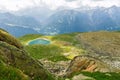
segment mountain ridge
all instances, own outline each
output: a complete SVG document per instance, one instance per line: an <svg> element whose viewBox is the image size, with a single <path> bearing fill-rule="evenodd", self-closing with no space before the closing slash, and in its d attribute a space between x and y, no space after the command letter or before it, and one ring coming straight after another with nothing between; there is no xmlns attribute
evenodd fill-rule
<svg viewBox="0 0 120 80"><path fill-rule="evenodd" d="M23 33L22 35L25 35L27 31L32 33L38 33L48 35L52 35L65 33L78 32L85 32L96 31L105 30L109 31L120 30L120 15L117 13L120 13L120 7L114 6L107 8L102 7L98 7L90 9L85 9L81 10L81 8L79 9L61 9L48 13L42 15L46 16L46 18L40 21L38 21L39 19L38 17L37 21L35 16L34 18L31 13L31 15L26 15L22 14L18 15L14 13L1 13L0 23L1 25L0 27L5 29L9 32L10 32L14 35L16 35L12 33L14 32L9 29L12 25L16 26L12 29L18 28L17 27L21 28L21 32L22 31L23 27L26 31L25 33L23 29ZM16 33L20 34L21 33L16 29ZM35 15L39 17L40 17L39 15ZM7 29L5 26L9 27ZM5 25L4 27L3 27L1 26ZM44 13L44 11L42 12Z"/></svg>

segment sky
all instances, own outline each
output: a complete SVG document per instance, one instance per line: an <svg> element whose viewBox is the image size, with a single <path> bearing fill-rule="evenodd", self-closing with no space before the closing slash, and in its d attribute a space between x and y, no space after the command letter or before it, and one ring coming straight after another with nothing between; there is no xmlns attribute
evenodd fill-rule
<svg viewBox="0 0 120 80"><path fill-rule="evenodd" d="M27 8L36 7L36 6L39 7L46 6L53 10L54 10L60 7L63 7L76 8L84 6L97 7L95 6L106 7L110 7L114 5L119 6L120 6L120 0L0 0L0 10L2 10L15 11Z"/></svg>

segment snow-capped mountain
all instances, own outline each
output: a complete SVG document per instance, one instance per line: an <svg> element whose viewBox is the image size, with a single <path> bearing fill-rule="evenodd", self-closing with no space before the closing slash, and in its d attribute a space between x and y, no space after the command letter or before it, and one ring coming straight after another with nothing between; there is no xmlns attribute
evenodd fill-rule
<svg viewBox="0 0 120 80"><path fill-rule="evenodd" d="M16 37L21 36L27 34L34 33L38 33L36 29L37 28L39 27L39 29L41 25L40 24L38 21L31 17L23 16L17 16L10 13L0 13L0 28L2 28L6 30L15 36L18 36Z"/></svg>
<svg viewBox="0 0 120 80"><path fill-rule="evenodd" d="M45 19L51 14L54 12L47 7L45 6L41 6L43 7L38 7L26 8L16 12L13 12L13 14L21 16L22 15L23 16L27 16L32 17L38 21L40 22Z"/></svg>
<svg viewBox="0 0 120 80"><path fill-rule="evenodd" d="M34 28L39 27L40 27L40 23L38 21L31 17L27 16L21 16L15 15L7 12L5 13L0 13L0 21L1 23L14 24L15 25L22 26L30 28L36 27Z"/></svg>
<svg viewBox="0 0 120 80"><path fill-rule="evenodd" d="M32 33L38 33L50 35L57 34L65 33L78 32L98 31L101 30L110 30L108 31L115 30L120 30L120 7L114 6L108 8L100 7L96 7L92 8L88 7L82 7L74 9L64 8L64 7L54 11L47 11L43 9L36 8L24 10L13 14L9 13L0 13L0 28L5 28L3 29L7 30L16 36L21 36L25 34Z"/></svg>
<svg viewBox="0 0 120 80"><path fill-rule="evenodd" d="M0 28L4 29L16 37L18 37L28 34L37 34L39 33L35 30L30 28L20 27L22 26L16 26L12 24L6 24L0 23Z"/></svg>
<svg viewBox="0 0 120 80"><path fill-rule="evenodd" d="M113 6L109 8L104 8L96 7L98 8L83 10L81 9L77 10L79 9L73 10L62 10L57 12L49 17L42 26L44 26L43 30L41 31L46 34L61 33L79 32L93 31L104 30L120 30L120 7Z"/></svg>

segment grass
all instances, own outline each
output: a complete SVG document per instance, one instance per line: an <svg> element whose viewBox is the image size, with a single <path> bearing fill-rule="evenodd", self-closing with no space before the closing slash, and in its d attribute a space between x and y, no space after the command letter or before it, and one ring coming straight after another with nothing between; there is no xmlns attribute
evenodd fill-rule
<svg viewBox="0 0 120 80"><path fill-rule="evenodd" d="M63 61L67 60L72 59L76 56L77 56L81 54L86 52L81 48L77 48L75 45L80 43L76 40L75 36L79 33L72 33L70 34L63 34L52 36L46 36L33 34L29 35L25 35L25 36L19 38L22 43L24 44L25 48L30 54L33 58L38 59L40 59L45 58L52 61L60 61L64 60ZM51 44L49 45L25 45L31 40L35 39L38 38L43 38L47 39L51 41Z"/></svg>
<svg viewBox="0 0 120 80"><path fill-rule="evenodd" d="M8 66L0 62L0 80L29 80L28 77L24 74L23 73L23 72L17 69L10 66Z"/></svg>
<svg viewBox="0 0 120 80"><path fill-rule="evenodd" d="M12 45L18 48L23 48L23 47L20 42L8 33L0 29L0 41L3 41Z"/></svg>
<svg viewBox="0 0 120 80"><path fill-rule="evenodd" d="M96 72L90 73L92 72L82 72L83 75L94 78L96 80L120 80L120 73L110 72L112 73L108 72L106 73Z"/></svg>
<svg viewBox="0 0 120 80"><path fill-rule="evenodd" d="M71 33L69 34L64 34L53 36L52 40L64 41L72 43L73 45L78 43L78 42L74 37L78 34L80 33Z"/></svg>
<svg viewBox="0 0 120 80"><path fill-rule="evenodd" d="M63 51L59 46L53 45L32 45L30 46L26 46L25 48L30 54L30 55L36 59L39 59L46 58L52 61L56 61L65 60L69 60L66 58L61 54Z"/></svg>
<svg viewBox="0 0 120 80"><path fill-rule="evenodd" d="M119 50L120 46L120 36L119 38L120 33L118 32L106 32L102 31L104 32L100 31L102 32L94 32L82 33L81 36L80 34L78 38L79 40L87 50L91 51L91 50L98 54L101 54L102 52L102 56L104 53L104 55L111 56L115 57L120 56L119 51L120 53L120 48Z"/></svg>
<svg viewBox="0 0 120 80"><path fill-rule="evenodd" d="M2 63L0 63L0 80L28 80L32 79L33 80L54 80L54 78L52 74L50 73L45 69L43 67L40 63L41 62L38 62L30 56L28 54L23 48L23 47L18 40L13 37L8 33L3 31L4 30L0 30L0 61L5 63L2 66ZM29 76L30 79L28 79L24 79L24 74L28 76ZM11 66L8 66L9 65Z"/></svg>
<svg viewBox="0 0 120 80"><path fill-rule="evenodd" d="M81 74L87 77L91 78L93 79L84 79L87 80L120 80L120 73L112 72L88 72L82 71L84 72L80 72L74 73L70 76L69 77L70 80L72 79L72 76L73 78L76 74L76 76L80 74Z"/></svg>

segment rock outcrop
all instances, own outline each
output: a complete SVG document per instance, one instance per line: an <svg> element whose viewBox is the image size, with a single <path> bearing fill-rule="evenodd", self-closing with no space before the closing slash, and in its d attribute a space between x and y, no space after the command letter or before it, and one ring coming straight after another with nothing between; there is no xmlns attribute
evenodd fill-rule
<svg viewBox="0 0 120 80"><path fill-rule="evenodd" d="M103 72L111 72L111 69L107 66L109 65L107 65L103 62L100 60L93 57L87 56L78 56L76 57L71 61L69 66L67 70L66 71L66 76L68 76L68 77L72 75L74 73L83 71L94 72L98 71Z"/></svg>

